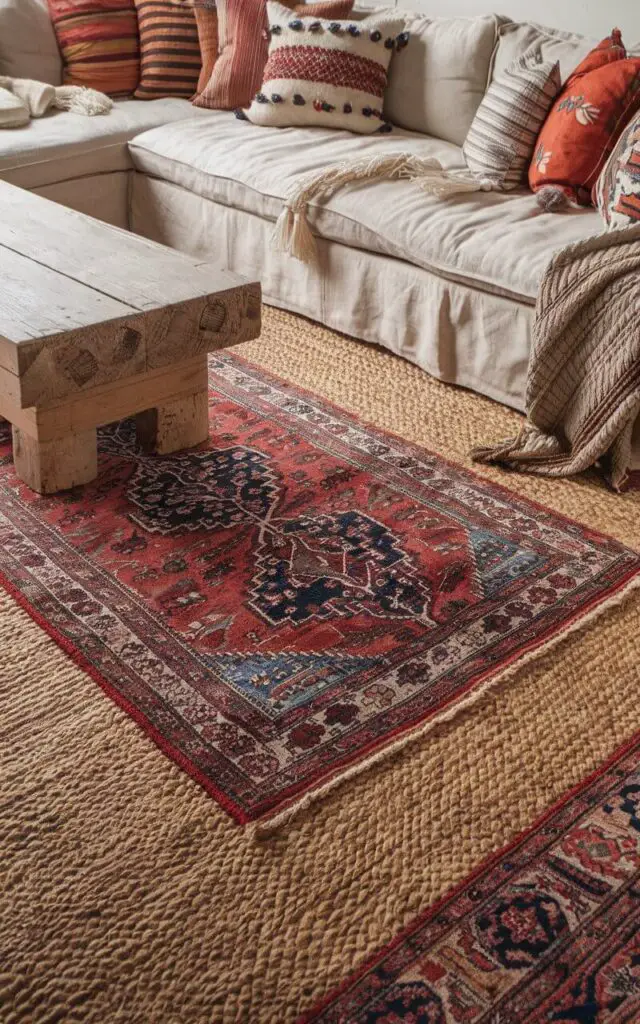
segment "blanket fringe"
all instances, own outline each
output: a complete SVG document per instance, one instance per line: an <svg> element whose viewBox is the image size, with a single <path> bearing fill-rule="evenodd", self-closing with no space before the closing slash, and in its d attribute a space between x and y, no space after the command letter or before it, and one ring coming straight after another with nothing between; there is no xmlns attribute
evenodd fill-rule
<svg viewBox="0 0 640 1024"><path fill-rule="evenodd" d="M26 118L41 118L52 108L89 116L94 116L107 113L113 108L113 102L108 96L95 90L81 86L54 86L28 79L12 78L8 76L0 76L0 88L8 91L23 105Z"/></svg>
<svg viewBox="0 0 640 1024"><path fill-rule="evenodd" d="M584 630L606 611L612 608L621 606L631 595L640 590L640 572L630 578L614 593L603 600L586 614L552 637L526 653L515 662L492 678L485 681L439 715L419 726L394 742L375 752L369 757L329 780L325 784L295 800L267 818L253 823L250 827L253 840L258 842L270 839L278 834L302 812L349 779L361 774L373 766L392 756L440 726L452 721L460 713L478 702L491 690L511 679L524 667L561 644L569 637Z"/></svg>
<svg viewBox="0 0 640 1024"><path fill-rule="evenodd" d="M55 89L55 97L54 106L59 109L88 116L96 116L109 112L113 106L113 101L106 95L96 90L87 87L67 86L60 86Z"/></svg>
<svg viewBox="0 0 640 1024"><path fill-rule="evenodd" d="M317 258L316 242L307 221L307 208L310 201L326 196L345 185L367 180L396 179L404 178L416 184L423 192L442 198L458 194L491 190L498 187L488 179L472 177L469 172L445 171L439 161L396 152L368 159L347 161L322 171L303 176L288 192L283 210L276 224L273 240L276 249L285 252L306 263L314 263Z"/></svg>

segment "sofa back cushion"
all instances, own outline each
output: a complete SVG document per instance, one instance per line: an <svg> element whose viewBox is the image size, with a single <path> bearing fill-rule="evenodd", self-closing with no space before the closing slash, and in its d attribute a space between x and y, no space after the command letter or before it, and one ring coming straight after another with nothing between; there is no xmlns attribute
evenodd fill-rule
<svg viewBox="0 0 640 1024"><path fill-rule="evenodd" d="M33 79L54 85L60 85L62 78L62 62L48 10L46 0L0 0L0 75Z"/></svg>
<svg viewBox="0 0 640 1024"><path fill-rule="evenodd" d="M435 18L409 14L405 27L409 34L409 42L403 52L392 59L385 101L385 117L394 124L462 146L487 87L493 53L496 45L500 20L495 14L473 18Z"/></svg>
<svg viewBox="0 0 640 1024"><path fill-rule="evenodd" d="M543 61L559 62L562 85L598 42L580 35L544 27L533 22L527 23L508 22L499 28L498 41L492 66L492 80L502 75L511 62L533 49L539 50Z"/></svg>

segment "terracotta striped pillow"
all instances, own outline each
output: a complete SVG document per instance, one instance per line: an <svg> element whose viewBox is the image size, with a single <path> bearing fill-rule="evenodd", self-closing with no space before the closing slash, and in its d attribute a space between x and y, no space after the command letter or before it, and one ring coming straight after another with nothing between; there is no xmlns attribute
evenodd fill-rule
<svg viewBox="0 0 640 1024"><path fill-rule="evenodd" d="M269 48L267 37L267 0L218 0L218 24L220 53L205 91L193 101L194 105L214 109L235 109L249 106L254 96L260 88ZM296 4L294 0L283 0L285 6L299 13L313 17L343 19L350 15L354 0L322 0L316 3Z"/></svg>
<svg viewBox="0 0 640 1024"><path fill-rule="evenodd" d="M133 0L48 0L49 11L63 61L63 83L93 88L112 96L131 95L138 83L140 68L138 26Z"/></svg>
<svg viewBox="0 0 640 1024"><path fill-rule="evenodd" d="M134 95L139 99L154 99L168 97L181 97L190 99L197 91L202 62L193 0L135 0L138 17L141 57L140 80Z"/></svg>
<svg viewBox="0 0 640 1024"><path fill-rule="evenodd" d="M195 12L202 61L202 65L197 90L198 94L203 92L210 79L218 56L219 40L217 10L215 0L204 0L202 7L196 7Z"/></svg>

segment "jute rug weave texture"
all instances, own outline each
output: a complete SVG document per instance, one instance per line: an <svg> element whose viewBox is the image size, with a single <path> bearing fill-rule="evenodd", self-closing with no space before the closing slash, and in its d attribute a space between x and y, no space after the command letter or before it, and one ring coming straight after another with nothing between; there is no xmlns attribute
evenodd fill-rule
<svg viewBox="0 0 640 1024"><path fill-rule="evenodd" d="M7 1023L73 1021L179 1024L293 1021L422 911L590 772L640 727L640 599L634 596L532 664L451 723L335 791L280 835L258 844L153 745L7 596L0 599L1 806L0 1020ZM385 428L466 464L468 450L484 436L510 433L519 418L494 403L438 383L402 361L281 312L266 310L262 340L243 346L240 354ZM640 547L640 494L614 495L594 476L570 482L531 478L483 467L482 474L628 544Z"/></svg>

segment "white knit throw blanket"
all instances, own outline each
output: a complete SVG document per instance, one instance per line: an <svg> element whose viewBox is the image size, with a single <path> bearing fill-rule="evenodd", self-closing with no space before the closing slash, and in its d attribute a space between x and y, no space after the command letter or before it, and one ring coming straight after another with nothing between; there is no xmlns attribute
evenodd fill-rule
<svg viewBox="0 0 640 1024"><path fill-rule="evenodd" d="M307 205L312 200L327 196L345 185L364 180L407 179L419 186L425 193L442 197L463 193L494 190L498 186L489 179L474 177L469 171L445 171L437 159L416 157L399 151L387 155L344 162L322 171L302 176L286 196L284 208L276 224L274 243L276 248L306 263L315 263L317 256L316 243L307 220Z"/></svg>
<svg viewBox="0 0 640 1024"><path fill-rule="evenodd" d="M75 86L55 86L26 79L18 79L0 75L0 127L22 127L32 118L43 117L50 109L58 109L89 116L93 116L109 112L114 104L108 96L92 89Z"/></svg>

